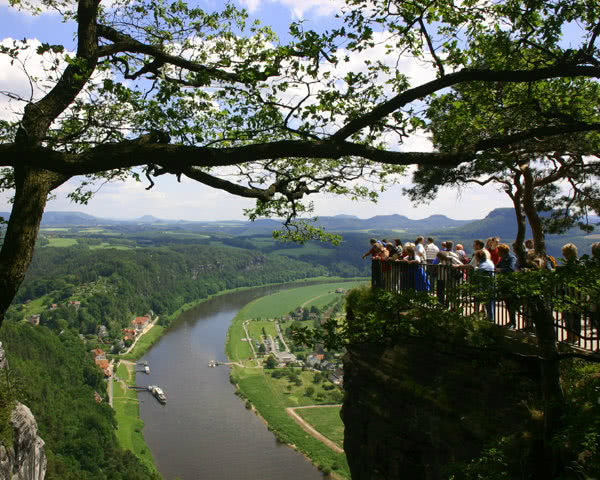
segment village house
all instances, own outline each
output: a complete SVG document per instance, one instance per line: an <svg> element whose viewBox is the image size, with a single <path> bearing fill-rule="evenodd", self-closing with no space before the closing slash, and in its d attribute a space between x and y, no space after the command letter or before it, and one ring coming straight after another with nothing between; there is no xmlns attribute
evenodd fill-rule
<svg viewBox="0 0 600 480"><path fill-rule="evenodd" d="M138 331L143 331L150 322L150 317L151 316L148 315L141 317L136 317L131 323L134 328Z"/></svg>
<svg viewBox="0 0 600 480"><path fill-rule="evenodd" d="M336 368L333 372L328 375L328 380L332 383L336 385L341 386L343 385L343 369L341 368Z"/></svg>
<svg viewBox="0 0 600 480"><path fill-rule="evenodd" d="M51 304L50 308L48 309L52 311L57 309L58 308L58 304Z"/></svg>
<svg viewBox="0 0 600 480"><path fill-rule="evenodd" d="M137 330L132 328L126 328L122 330L123 335L123 341L132 340L134 339L137 333Z"/></svg>
<svg viewBox="0 0 600 480"><path fill-rule="evenodd" d="M98 348L91 351L94 356L94 360L96 364L103 372L106 377L110 377L112 374L109 361L107 360L105 352L101 349Z"/></svg>
<svg viewBox="0 0 600 480"><path fill-rule="evenodd" d="M322 361L324 360L324 354L311 354L307 356L306 361L306 365L311 368L316 368L320 366Z"/></svg>
<svg viewBox="0 0 600 480"><path fill-rule="evenodd" d="M77 311L81 306L81 302L79 301L69 301L68 304L69 306L74 307Z"/></svg>
<svg viewBox="0 0 600 480"><path fill-rule="evenodd" d="M278 359L279 362L287 365L288 364L296 362L296 358L294 354L287 352L277 352L276 355Z"/></svg>
<svg viewBox="0 0 600 480"><path fill-rule="evenodd" d="M40 315L38 314L34 314L36 315L31 315L28 319L29 323L30 323L35 326L38 326L40 321Z"/></svg>
<svg viewBox="0 0 600 480"><path fill-rule="evenodd" d="M93 355L95 360L106 360L106 356L105 352L101 349L100 348L96 348L91 351Z"/></svg>

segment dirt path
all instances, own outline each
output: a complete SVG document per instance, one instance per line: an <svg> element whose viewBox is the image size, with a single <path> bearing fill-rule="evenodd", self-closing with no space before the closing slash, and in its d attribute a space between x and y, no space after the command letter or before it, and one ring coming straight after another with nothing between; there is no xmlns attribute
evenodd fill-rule
<svg viewBox="0 0 600 480"><path fill-rule="evenodd" d="M320 408L339 407L342 405L312 405L314 406L296 407L290 407L286 408L286 413L298 423L304 431L308 433L312 436L326 445L333 450L338 453L344 453L344 450L335 443L323 435L315 429L299 415L297 414L295 410L309 408Z"/></svg>
<svg viewBox="0 0 600 480"><path fill-rule="evenodd" d="M330 292L328 292L323 294L322 294L309 299L302 304L301 305L302 309L303 308L308 304L319 298L330 294Z"/></svg>

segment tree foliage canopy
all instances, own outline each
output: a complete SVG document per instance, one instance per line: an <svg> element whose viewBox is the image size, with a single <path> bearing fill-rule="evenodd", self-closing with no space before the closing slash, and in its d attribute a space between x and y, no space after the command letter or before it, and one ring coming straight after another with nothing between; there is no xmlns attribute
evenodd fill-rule
<svg viewBox="0 0 600 480"><path fill-rule="evenodd" d="M392 2L348 0L335 27L326 32L309 31L301 22L290 25L291 42L282 44L270 29L248 21L247 15L230 4L214 14L180 1L118 0L104 7L98 0L14 0L14 8L53 9L76 24L77 51L68 53L63 45L41 44L35 55L44 66L45 78L30 77L32 96L24 99L14 92L4 92L25 107L15 120L2 120L0 143L1 188L15 190L14 205L0 257L0 313L6 310L28 267L47 196L73 176L83 176L84 182L71 196L84 203L90 196L89 181L115 180L146 175L152 187L152 177L168 173L186 177L236 195L256 199L256 207L247 212L249 216L280 216L292 223L296 216L311 211L306 195L321 191L375 199L380 185L395 180L407 165L455 167L483 158L491 151L533 138L598 131L600 126L595 117L570 119L567 105L557 104L557 114L504 132L495 132L476 138L466 134L453 149L429 152L409 151L401 145L429 122L422 109L439 93L474 85L486 91L498 85L538 87L555 78L576 84L578 78L599 78L598 44L600 4L573 0L533 1L467 1ZM407 56L431 67L431 79L416 85L402 68ZM27 44L16 42L1 51L18 63ZM299 234L320 236L319 232L296 225Z"/></svg>

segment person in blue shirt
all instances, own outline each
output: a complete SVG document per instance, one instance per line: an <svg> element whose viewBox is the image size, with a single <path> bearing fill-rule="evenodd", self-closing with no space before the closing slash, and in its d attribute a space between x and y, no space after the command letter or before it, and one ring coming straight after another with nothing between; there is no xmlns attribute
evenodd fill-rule
<svg viewBox="0 0 600 480"><path fill-rule="evenodd" d="M473 280L479 283L482 289L484 288L488 290L488 299L485 305L486 312L488 317L491 322L494 322L495 310L495 301L493 287L493 279L495 272L495 267L485 250L482 249L475 252L474 257L479 264L475 267L475 273Z"/></svg>
<svg viewBox="0 0 600 480"><path fill-rule="evenodd" d="M510 247L506 244L501 244L497 247L500 259L496 266L496 272L502 275L510 274L517 271L517 259L510 251ZM518 309L518 301L512 295L508 295L503 298L509 315L509 321L505 326L512 328L516 328L516 312Z"/></svg>

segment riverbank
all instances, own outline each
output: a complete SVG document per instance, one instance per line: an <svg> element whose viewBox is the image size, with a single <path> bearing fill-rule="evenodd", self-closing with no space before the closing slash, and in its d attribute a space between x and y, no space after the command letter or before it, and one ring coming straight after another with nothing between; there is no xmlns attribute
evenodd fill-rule
<svg viewBox="0 0 600 480"><path fill-rule="evenodd" d="M236 315L228 331L226 345L226 353L230 361L235 362L247 363L247 367L234 366L231 371L231 379L238 389L238 395L245 400L248 408L253 408L265 421L270 429L278 440L291 446L305 455L316 466L325 473L330 473L339 478L350 479L350 474L344 453L338 448L331 448L309 433L288 414L288 409L339 402L339 398L333 398L331 391L323 389L322 385L314 382L315 372L297 370L294 382L281 377L276 378L271 375L272 371L256 368L256 362L247 360L251 353L245 338L244 322L261 317L266 318L283 315L301 305L309 307L312 301L322 296L307 288L297 288L278 293L273 300L263 297L250 303ZM338 428L343 428L338 409L328 409L330 413L324 422L327 424L338 423ZM349 284L340 282L321 285L326 290L334 291ZM319 425L311 425L318 431ZM360 279L363 284L365 279Z"/></svg>
<svg viewBox="0 0 600 480"><path fill-rule="evenodd" d="M118 381L113 381L113 407L117 424L116 436L121 447L130 451L137 457L151 470L159 474L152 453L148 447L143 436L143 431L144 424L139 415L139 401L136 390L130 389L127 387L136 385L136 363L121 359L115 371Z"/></svg>
<svg viewBox="0 0 600 480"><path fill-rule="evenodd" d="M224 290L206 297L183 305L170 315L165 316L167 328L183 313L213 298L231 293L246 291L258 288L273 286L288 285L292 286L299 285L297 286L337 282L342 283L358 281L366 281L364 277L352 277L348 278L340 277L328 277L322 276L320 277L313 277L304 279L300 279L293 282L275 283L245 287L241 287L234 289Z"/></svg>
<svg viewBox="0 0 600 480"><path fill-rule="evenodd" d="M156 466L151 452L144 439L143 433L144 421L140 418L139 403L136 392L127 388L128 385L135 385L135 362L145 354L155 342L159 340L171 327L177 324L177 320L182 313L210 300L215 297L221 296L235 292L239 292L263 287L265 286L255 286L224 291L182 306L175 312L167 317L167 327L156 324L140 338L131 352L122 356L116 356L122 362L116 370L120 382L114 382L114 392L113 396L114 408L118 424L117 437L121 446L131 451L150 468L156 471ZM308 279L304 279L289 283L290 286L304 286L336 281L345 283L354 279L348 279L325 277L316 277ZM269 287L282 284L270 284Z"/></svg>

